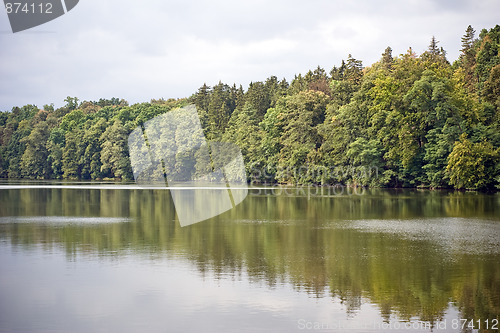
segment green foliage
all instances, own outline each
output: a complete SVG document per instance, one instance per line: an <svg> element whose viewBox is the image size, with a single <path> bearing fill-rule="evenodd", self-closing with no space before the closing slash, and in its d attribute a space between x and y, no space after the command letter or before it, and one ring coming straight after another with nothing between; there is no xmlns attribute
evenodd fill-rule
<svg viewBox="0 0 500 333"><path fill-rule="evenodd" d="M217 139L221 137L226 128L232 113L236 106L235 100L231 98L231 91L228 85L219 82L219 84L214 87L209 100L208 107L206 111L208 119L208 133L210 139Z"/></svg>
<svg viewBox="0 0 500 333"><path fill-rule="evenodd" d="M346 156L353 168L352 171L352 180L355 185L361 185L365 186L372 185L378 185L377 180L375 177L378 173L382 171L384 166L383 161L383 149L380 141L373 139L369 141L362 137L360 137L350 144L346 152Z"/></svg>
<svg viewBox="0 0 500 333"><path fill-rule="evenodd" d="M63 165L62 159L63 155L63 149L65 146L65 136L64 132L61 128L55 127L50 133L49 137L47 141L47 149L49 153L47 160L51 169L52 177L57 179L62 178L64 172L62 167Z"/></svg>
<svg viewBox="0 0 500 333"><path fill-rule="evenodd" d="M448 62L446 58L446 53L442 47L438 47L439 40L438 42L434 36L433 36L430 43L427 51L423 53L421 57L425 61L430 61L428 62L444 65L448 64Z"/></svg>
<svg viewBox="0 0 500 333"><path fill-rule="evenodd" d="M25 137L20 141L26 145L23 155L21 158L21 176L32 179L43 179L49 177L51 170L48 161L48 157L49 153L46 146L46 143L50 133L47 122L40 122L34 127L29 136Z"/></svg>
<svg viewBox="0 0 500 333"><path fill-rule="evenodd" d="M475 38L475 31L470 24L467 28L465 33L461 40L462 42L462 46L461 53L458 60L458 64L459 64L464 73L464 82L467 88L471 92L475 92L477 80L477 75L474 73L476 65L476 49L474 46L477 41Z"/></svg>
<svg viewBox="0 0 500 333"><path fill-rule="evenodd" d="M492 68L488 79L485 83L484 96L485 100L495 106L497 110L500 110L500 64Z"/></svg>
<svg viewBox="0 0 500 333"><path fill-rule="evenodd" d="M13 117L15 117L19 122L23 120L29 120L34 117L34 115L40 110L34 105L26 105L21 108L15 107L13 108L12 113Z"/></svg>
<svg viewBox="0 0 500 333"><path fill-rule="evenodd" d="M87 179L98 179L102 178L102 174L101 167L102 169L101 154L101 147L102 143L101 138L106 129L108 124L105 120L101 118L96 123L91 126L89 130L85 132L83 139L85 147L83 157L82 178Z"/></svg>
<svg viewBox="0 0 500 333"><path fill-rule="evenodd" d="M387 69L391 69L394 60L392 56L392 49L391 47L387 47L382 55L382 57L381 61L384 66Z"/></svg>
<svg viewBox="0 0 500 333"><path fill-rule="evenodd" d="M81 175L82 168L81 161L84 151L84 147L81 139L84 133L80 130L76 131L67 132L65 136L65 145L62 151L62 165L61 170L63 173L63 177L69 179L79 179Z"/></svg>
<svg viewBox="0 0 500 333"><path fill-rule="evenodd" d="M66 97L64 106L55 110L53 105L45 105L43 111L32 105L12 108L12 112L0 112L0 177L20 178L132 179L127 143L128 134L151 119L172 109L190 104L196 105L205 135L208 140L232 142L241 148L249 179L255 182L271 182L310 184L348 184L356 186L422 187L491 189L499 183L498 151L500 143L500 25L489 30L483 29L476 40L474 28L468 26L463 37L459 59L451 66L446 57L446 53L434 36L427 50L419 56L410 47L405 54L393 56L390 46L385 49L379 61L366 68L350 54L329 72L319 66L302 74L297 74L289 85L286 80L271 76L264 81L251 82L246 91L240 86L220 82L212 87L204 84L188 99L154 99L150 102L130 105L122 99L115 98L81 102L75 97ZM182 137L169 144L181 144ZM201 172L205 166L191 166ZM186 162L194 157L185 155Z"/></svg>
<svg viewBox="0 0 500 333"><path fill-rule="evenodd" d="M261 150L263 155L262 158L266 161L265 172L271 176L271 179L265 179L264 182L272 182L275 180L275 176L277 169L278 159L278 155L282 147L280 141L280 137L283 130L283 125L279 120L280 113L278 107L268 109L262 122L259 124L264 131L261 146ZM262 169L261 169L257 178L261 179Z"/></svg>
<svg viewBox="0 0 500 333"><path fill-rule="evenodd" d="M282 128L280 139L281 150L278 155L278 166L277 181L287 183L304 183L303 177L307 177L301 172L297 173L299 169L305 168L315 163L312 159L313 155L320 145L321 139L318 133L317 126L323 122L328 99L324 92L308 90L294 95L282 98L277 102L276 109L278 126Z"/></svg>
<svg viewBox="0 0 500 333"><path fill-rule="evenodd" d="M25 140L22 139L26 137L30 134L29 121L25 119L18 123L15 119L11 124L16 129L10 128L4 136L8 137L6 149L5 156L7 160L7 170L9 178L21 178L22 176L21 170L20 168L21 158L24 153L25 147Z"/></svg>
<svg viewBox="0 0 500 333"><path fill-rule="evenodd" d="M453 102L450 96L450 83L444 78L438 77L435 72L427 70L422 73L421 79L415 82L413 86L403 98L404 105L402 109L402 117L400 122L401 130L399 133L400 153L402 165L411 177L418 182L424 182L423 175L422 154L429 144L427 136L430 131L436 129L442 129L449 117L453 117L455 112ZM437 144L434 141L430 144Z"/></svg>
<svg viewBox="0 0 500 333"><path fill-rule="evenodd" d="M78 109L79 110L74 110L63 117L61 121L60 128L67 132L72 131L79 129L81 129L84 123L87 118L85 114L84 114L82 110Z"/></svg>
<svg viewBox="0 0 500 333"><path fill-rule="evenodd" d="M489 31L483 29L480 35L480 38L475 49L476 58L475 59L476 66L475 67L475 73L477 76L477 89L480 93L484 86L484 82L489 78L491 69L500 63L500 25L497 25Z"/></svg>
<svg viewBox="0 0 500 333"><path fill-rule="evenodd" d="M119 120L115 120L112 126L108 127L104 133L100 137L102 151L100 156L102 165L100 167L100 172L106 177L111 177L123 179L132 179L132 172L128 155L127 140L128 140L127 131Z"/></svg>
<svg viewBox="0 0 500 333"><path fill-rule="evenodd" d="M223 141L232 142L239 146L243 155L246 168L249 175L256 169L261 169L266 165L266 161L264 155L263 147L261 143L265 133L259 125L258 118L259 120L258 111L251 101L247 101L242 110L238 110L234 112L229 123L229 127L224 134Z"/></svg>
<svg viewBox="0 0 500 333"><path fill-rule="evenodd" d="M454 127L443 127L445 128L430 129L426 136L427 143L425 147L425 151L423 159L425 163L423 167L426 177L423 182L425 184L435 188L448 186L449 178L445 170L447 166L447 160L457 136L458 136L458 128Z"/></svg>
<svg viewBox="0 0 500 333"><path fill-rule="evenodd" d="M0 125L2 129L3 129L3 128L6 124L9 114L6 112L1 112L0 110ZM0 136L1 138L1 134L0 132Z"/></svg>
<svg viewBox="0 0 500 333"><path fill-rule="evenodd" d="M245 97L245 101L256 111L255 115L255 119L262 119L265 114L267 110L271 105L271 98L270 94L266 91L267 89L264 83L260 82L256 82L254 83L250 83L248 90Z"/></svg>
<svg viewBox="0 0 500 333"><path fill-rule="evenodd" d="M494 149L491 143L485 141L477 143L474 143L468 140L465 134L462 134L459 141L456 142L451 153L448 158L448 164L446 169L450 177L450 182L458 188L483 189L491 189L498 184L498 177L500 173L500 148Z"/></svg>

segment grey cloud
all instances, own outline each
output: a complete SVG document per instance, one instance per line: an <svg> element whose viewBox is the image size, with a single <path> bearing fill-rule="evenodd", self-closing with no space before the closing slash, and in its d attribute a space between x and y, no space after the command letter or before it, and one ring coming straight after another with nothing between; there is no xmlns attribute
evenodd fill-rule
<svg viewBox="0 0 500 333"><path fill-rule="evenodd" d="M391 45L395 55L405 52L410 46L419 53L425 50L433 34L447 51L450 61L457 58L460 47L460 38L469 23L477 30L493 27L498 21L496 13L500 12L500 2L487 0L459 1L334 1L321 0L301 1L296 0L256 1L170 1L152 0L145 2L114 0L85 0L64 16L31 30L13 35L4 12L0 14L0 110L10 110L13 106L34 103L41 106L50 102L60 106L67 95L94 100L101 98L120 97L133 102L148 101L152 98L186 97L194 92L204 81L211 85L220 81L247 85L249 81L264 80L271 75L293 79L294 74L306 71L319 65L328 70L351 54L368 65L378 60L386 47Z"/></svg>

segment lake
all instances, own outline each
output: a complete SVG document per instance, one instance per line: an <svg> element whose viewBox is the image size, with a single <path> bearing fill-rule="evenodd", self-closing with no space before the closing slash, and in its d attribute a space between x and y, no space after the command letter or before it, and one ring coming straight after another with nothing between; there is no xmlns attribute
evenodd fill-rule
<svg viewBox="0 0 500 333"><path fill-rule="evenodd" d="M329 188L250 188L247 198L235 208L206 221L184 227L179 226L170 191L91 183L4 183L0 187L0 332L292 332L296 331L367 332L474 332L498 332L500 312L500 195L471 192Z"/></svg>

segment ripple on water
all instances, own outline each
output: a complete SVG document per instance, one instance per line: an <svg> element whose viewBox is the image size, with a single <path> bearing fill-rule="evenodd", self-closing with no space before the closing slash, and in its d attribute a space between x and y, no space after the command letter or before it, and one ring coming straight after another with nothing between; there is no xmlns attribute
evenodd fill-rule
<svg viewBox="0 0 500 333"><path fill-rule="evenodd" d="M469 218L433 218L431 219L389 220L356 220L350 221L342 226L342 228L353 229L363 232L384 233L412 240L426 240L434 242L451 252L457 251L462 253L479 254L500 254L500 221Z"/></svg>
<svg viewBox="0 0 500 333"><path fill-rule="evenodd" d="M76 224L86 225L89 224L104 224L121 223L130 222L134 219L122 217L86 217L64 216L24 216L22 217L12 216L10 217L0 217L0 224L10 224L14 223L29 224L46 224L53 225Z"/></svg>

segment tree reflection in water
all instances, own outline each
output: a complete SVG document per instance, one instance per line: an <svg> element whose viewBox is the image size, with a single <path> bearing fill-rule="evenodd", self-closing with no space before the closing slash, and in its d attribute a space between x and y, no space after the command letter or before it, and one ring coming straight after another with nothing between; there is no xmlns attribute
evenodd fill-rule
<svg viewBox="0 0 500 333"><path fill-rule="evenodd" d="M499 196L474 193L376 190L366 191L361 195L305 195L301 192L276 195L254 191L244 202L231 211L201 223L183 228L177 223L171 198L167 190L59 189L0 190L0 239L8 239L12 244L27 247L38 244L48 248L55 245L64 247L69 259L77 255L101 253L119 256L124 252L150 256L167 253L193 262L201 273L212 272L217 276L237 275L243 272L253 281L266 283L271 287L277 284L289 282L298 290L304 290L314 296L338 298L345 304L348 313L356 313L364 302L376 303L387 322L393 313L404 320L415 318L432 323L440 321L451 302L458 308L463 318L473 319L500 318L500 222L496 216L500 216Z"/></svg>

